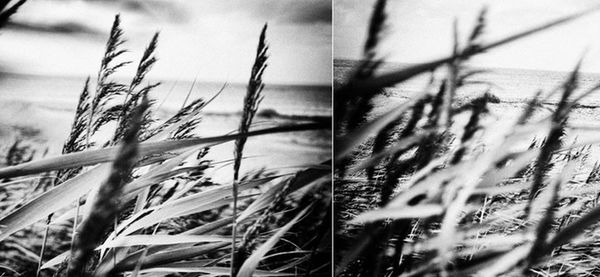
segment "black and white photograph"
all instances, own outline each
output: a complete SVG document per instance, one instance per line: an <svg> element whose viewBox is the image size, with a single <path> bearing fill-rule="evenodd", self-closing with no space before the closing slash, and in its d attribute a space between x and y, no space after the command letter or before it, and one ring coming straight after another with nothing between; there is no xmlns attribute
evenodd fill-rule
<svg viewBox="0 0 600 277"><path fill-rule="evenodd" d="M331 276L340 277L587 277L600 275L600 2L593 0L187 0L0 0L0 276L63 277Z"/></svg>
<svg viewBox="0 0 600 277"><path fill-rule="evenodd" d="M2 0L0 10L0 276L332 276L332 267L332 2L316 0L224 0L181 1L175 0Z"/></svg>
<svg viewBox="0 0 600 277"><path fill-rule="evenodd" d="M600 276L599 220L600 142L600 17L598 1L538 1L534 0L476 1L453 0L387 1L335 0L334 5L334 242L334 276Z"/></svg>

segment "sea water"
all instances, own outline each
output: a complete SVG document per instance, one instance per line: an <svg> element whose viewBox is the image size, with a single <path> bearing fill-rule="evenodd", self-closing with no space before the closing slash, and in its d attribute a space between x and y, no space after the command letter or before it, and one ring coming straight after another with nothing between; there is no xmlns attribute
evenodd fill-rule
<svg viewBox="0 0 600 277"><path fill-rule="evenodd" d="M457 91L457 100L461 101L481 95L487 91L500 98L500 103L492 103L488 105L490 112L481 122L489 127L487 132L479 137L484 145L487 138L494 137L494 130L501 131L511 127L522 111L528 101L541 91L544 105L536 109L532 121L541 120L551 114L560 98L561 87L571 73L539 70L494 68L472 68L467 67L466 70L482 70L483 72L470 79L479 83L462 87ZM600 89L579 101L579 105L573 109L569 116L568 123L571 128L566 129L567 136L564 140L563 145L595 141L591 148L587 168L596 161L600 161L600 108ZM443 67L434 72L436 85L427 88L432 76L428 73L416 76L398 85L386 89L386 96L380 95L373 99L374 109L370 118L396 107L411 98L426 91L435 92L446 73ZM359 62L346 60L334 60L334 85L338 86L344 83L351 75ZM584 73L578 73L577 87L571 100L600 84L600 74ZM541 141L548 134L544 128L536 131L530 130L528 138L524 138L520 144L513 144L515 148L526 149L534 139ZM385 63L378 74L402 69L409 65L403 64ZM459 128L468 118L463 115L461 123L457 118L455 128ZM560 92L551 94L552 91Z"/></svg>
<svg viewBox="0 0 600 277"><path fill-rule="evenodd" d="M70 130L78 99L85 82L85 77L64 77L3 74L0 78L0 126L0 134L9 144L15 129L35 130L33 139L43 146L50 148L50 154L58 154ZM197 129L196 135L202 137L217 136L235 132L238 128L247 85L235 83L170 80L163 81L153 80L162 84L151 92L151 98L155 100L153 108L159 122L167 119L178 111L184 104L199 98L208 101L212 99L201 112L201 122ZM250 138L243 154L249 158L242 166L242 171L251 171L261 168L293 170L306 165L318 164L331 158L331 134L330 130L282 133ZM322 119L331 116L331 87L327 85L284 85L267 83L261 95L264 96L254 121L255 128L267 127L279 124L289 124L316 118ZM208 157L214 161L225 161L233 158L233 143L226 143L212 148ZM228 170L222 169L223 175L230 176ZM92 80L91 91L95 88ZM118 80L126 83L128 80Z"/></svg>

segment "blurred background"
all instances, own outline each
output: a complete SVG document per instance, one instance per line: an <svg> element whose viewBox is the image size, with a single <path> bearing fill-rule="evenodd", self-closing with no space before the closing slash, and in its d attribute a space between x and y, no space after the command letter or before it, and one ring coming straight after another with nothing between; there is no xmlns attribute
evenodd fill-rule
<svg viewBox="0 0 600 277"><path fill-rule="evenodd" d="M484 0L430 0L426 1L390 1L386 10L388 17L384 38L380 47L388 62L417 63L447 54L452 50L453 22L457 21L460 41L464 41L469 34L481 9L487 7L487 22L483 36L483 41L491 41L558 18L597 7L598 1L588 0L572 1L550 0L506 0L502 1ZM600 24L600 17L596 13L543 32L539 33L516 42L475 57L469 61L470 65L491 68L510 68L536 70L570 71L585 49L587 58L581 68L586 72L600 72ZM355 59L360 58L362 46L367 33L367 24L375 0L337 0L335 4L335 32L334 46L335 58L346 59Z"/></svg>

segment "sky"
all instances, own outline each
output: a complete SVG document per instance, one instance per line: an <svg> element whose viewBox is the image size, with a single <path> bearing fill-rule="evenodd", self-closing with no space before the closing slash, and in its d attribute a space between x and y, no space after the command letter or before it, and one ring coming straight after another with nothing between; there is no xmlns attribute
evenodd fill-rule
<svg viewBox="0 0 600 277"><path fill-rule="evenodd" d="M101 1L47 1L33 0L27 2L13 18L13 24L0 33L0 67L3 71L30 74L80 76L95 75L104 50L106 39L115 14L120 13L129 52L127 58L136 62L155 31L160 31L158 54L159 61L149 76L161 79L184 80L194 80L244 82L248 79L260 32L264 23L268 21L267 39L270 45L270 56L264 80L272 83L331 84L331 62L332 10L330 1L314 0L297 1L293 0L214 0L192 1L175 0ZM129 76L133 67L120 74Z"/></svg>
<svg viewBox="0 0 600 277"><path fill-rule="evenodd" d="M409 0L395 1L388 1L387 12L388 18L383 41L380 46L379 51L386 60L394 62L416 63L447 55L451 52L452 32L453 21L457 19L459 34L464 42L470 32L481 8L488 7L487 25L482 41L491 41L572 13L588 9L598 4L598 1L588 0L567 1L557 0L504 0L500 1L468 0L433 0L415 1ZM585 51L585 56L582 70L589 72L600 72L600 11L577 20L496 49L472 59L470 63L475 66L563 71L570 71ZM334 58L359 59L366 35L367 25L375 0L336 0L334 8Z"/></svg>

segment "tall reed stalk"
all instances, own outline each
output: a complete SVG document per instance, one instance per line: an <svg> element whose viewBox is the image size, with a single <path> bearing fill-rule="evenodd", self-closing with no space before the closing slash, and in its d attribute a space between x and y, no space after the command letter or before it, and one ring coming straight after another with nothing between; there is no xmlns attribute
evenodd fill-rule
<svg viewBox="0 0 600 277"><path fill-rule="evenodd" d="M131 172L136 161L138 153L138 135L140 130L144 115L150 105L146 96L142 101L132 115L132 119L130 127L124 134L122 144L113 164L111 172L107 180L101 185L96 198L92 206L91 213L81 225L81 235L76 238L71 257L67 270L67 276L81 276L85 275L85 267L91 258L95 249L99 244L105 231L111 226L116 215L119 213L121 205L119 199L121 195L123 185L130 179Z"/></svg>
<svg viewBox="0 0 600 277"><path fill-rule="evenodd" d="M263 98L261 94L264 87L262 80L262 76L267 66L268 52L268 46L266 40L267 23L262 28L260 35L254 63L252 67L251 73L244 102L243 110L238 132L243 135L248 133L254 117ZM243 155L243 151L247 138L243 136L235 141L233 173L233 184L232 188L233 202L232 242L231 257L231 276L236 276L242 261L236 261L237 225L238 189L239 172Z"/></svg>

